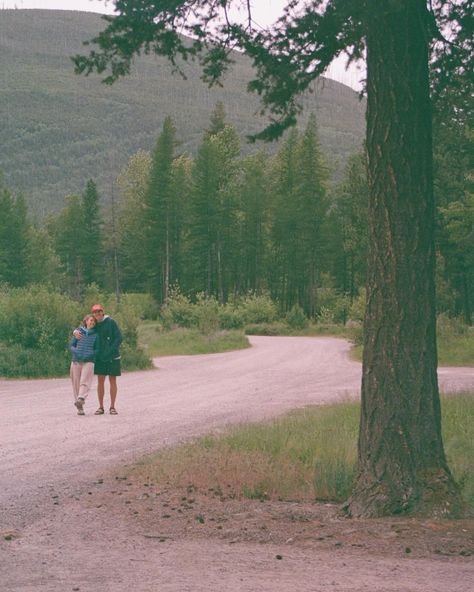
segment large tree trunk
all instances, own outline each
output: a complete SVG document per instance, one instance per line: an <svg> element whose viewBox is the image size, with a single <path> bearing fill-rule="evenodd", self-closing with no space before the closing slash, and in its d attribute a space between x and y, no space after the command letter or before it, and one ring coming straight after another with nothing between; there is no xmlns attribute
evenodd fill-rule
<svg viewBox="0 0 474 592"><path fill-rule="evenodd" d="M437 368L434 269L435 264L431 121L428 73L428 23L425 0L369 0L369 20L367 33L368 99L367 122L367 145L369 164L369 251L362 388L361 422L359 437L359 475L347 509L353 515L375 516L402 513L450 515L460 509L459 493L447 465L442 444Z"/></svg>

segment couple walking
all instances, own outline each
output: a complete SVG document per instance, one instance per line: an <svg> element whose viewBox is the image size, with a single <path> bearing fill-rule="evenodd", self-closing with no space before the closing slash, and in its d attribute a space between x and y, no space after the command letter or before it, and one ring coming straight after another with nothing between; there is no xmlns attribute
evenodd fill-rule
<svg viewBox="0 0 474 592"><path fill-rule="evenodd" d="M97 390L99 406L95 413L97 415L104 415L105 378L109 376L110 394L110 415L117 415L115 404L117 393L117 376L121 376L121 365L119 349L122 339L122 334L115 320L105 314L102 305L94 304L91 308L91 314L86 315L80 327L74 330L69 346L72 357L70 372L73 387L74 403L78 411L78 415L84 415L84 405L92 384L93 376L97 375L98 379Z"/></svg>

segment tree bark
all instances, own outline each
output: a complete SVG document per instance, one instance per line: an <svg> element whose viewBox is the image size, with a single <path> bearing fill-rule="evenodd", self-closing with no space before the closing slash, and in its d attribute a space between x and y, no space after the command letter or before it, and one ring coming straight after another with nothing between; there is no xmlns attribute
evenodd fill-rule
<svg viewBox="0 0 474 592"><path fill-rule="evenodd" d="M452 515L460 511L460 495L446 462L442 441L437 369L435 296L434 206L432 172L432 130L428 73L428 17L425 0L368 0L367 53L368 84L367 139L369 178L369 248L359 448L359 473L353 493L345 508L354 516L376 516L406 513L433 515Z"/></svg>

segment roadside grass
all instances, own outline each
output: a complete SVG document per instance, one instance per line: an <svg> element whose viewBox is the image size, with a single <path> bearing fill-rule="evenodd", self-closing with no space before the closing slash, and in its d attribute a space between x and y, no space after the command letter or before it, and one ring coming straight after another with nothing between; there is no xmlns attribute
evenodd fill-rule
<svg viewBox="0 0 474 592"><path fill-rule="evenodd" d="M470 334L460 335L443 335L438 337L438 350L439 364L443 366L474 366L474 333L471 329Z"/></svg>
<svg viewBox="0 0 474 592"><path fill-rule="evenodd" d="M242 330L220 330L207 334L193 328L178 328L171 330L164 330L159 322L154 321L142 322L138 327L138 345L151 357L174 355L186 355L225 352L249 347L248 340ZM314 324L299 330L293 329L282 323L272 323L245 327L245 333L250 334L266 335L311 336L327 335L349 339L352 343L351 356L354 360L362 361L363 348L360 342L360 330L347 329L339 325ZM474 366L474 334L457 335L451 334L440 334L438 338L438 362L440 366Z"/></svg>
<svg viewBox="0 0 474 592"><path fill-rule="evenodd" d="M314 407L298 410L268 422L245 424L230 428L221 434L204 436L192 442L157 452L129 468L129 475L164 487L179 488L193 488L225 497L244 497L263 500L270 499L299 501L322 500L340 502L348 498L356 473L359 402L347 401L338 404ZM449 463L457 482L461 485L464 499L469 506L474 508L474 391L456 395L443 396L442 401L444 442Z"/></svg>
<svg viewBox="0 0 474 592"><path fill-rule="evenodd" d="M242 331L232 330L221 330L208 334L204 334L197 329L179 328L165 332L159 322L146 322L138 325L138 342L148 356L152 357L174 355L184 355L214 353L243 349L249 347L249 343Z"/></svg>
<svg viewBox="0 0 474 592"><path fill-rule="evenodd" d="M439 366L466 367L474 367L474 334L456 335L439 335L437 339L438 353L438 362ZM351 357L355 360L362 361L363 347L359 344L355 344L351 351Z"/></svg>

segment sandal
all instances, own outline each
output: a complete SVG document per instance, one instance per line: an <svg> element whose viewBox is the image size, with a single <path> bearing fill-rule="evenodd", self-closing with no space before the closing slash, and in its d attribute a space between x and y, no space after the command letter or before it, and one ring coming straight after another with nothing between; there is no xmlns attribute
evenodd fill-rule
<svg viewBox="0 0 474 592"><path fill-rule="evenodd" d="M110 414L112 415L116 415L118 414L115 408L113 407L111 407L109 411Z"/></svg>
<svg viewBox="0 0 474 592"><path fill-rule="evenodd" d="M104 414L104 408L100 407L95 411L94 415L95 414L96 415L100 415Z"/></svg>

